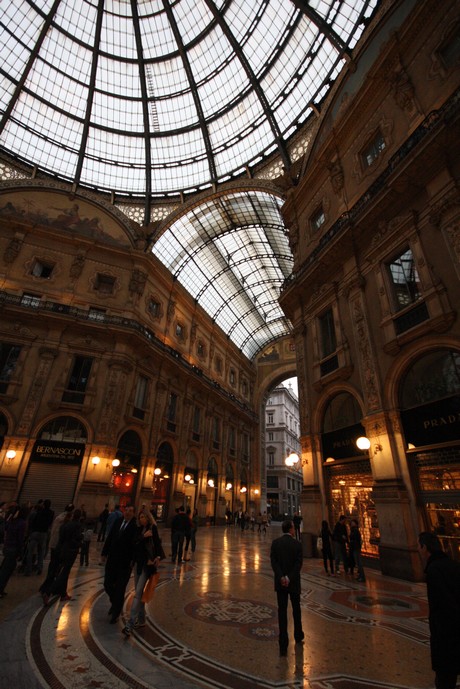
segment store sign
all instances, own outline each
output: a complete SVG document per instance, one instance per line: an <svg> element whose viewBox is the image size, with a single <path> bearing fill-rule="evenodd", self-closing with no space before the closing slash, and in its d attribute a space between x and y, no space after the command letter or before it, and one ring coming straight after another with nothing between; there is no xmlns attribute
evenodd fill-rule
<svg viewBox="0 0 460 689"><path fill-rule="evenodd" d="M460 396L458 395L446 399L401 412L401 418L406 441L416 447L458 441L460 437Z"/></svg>
<svg viewBox="0 0 460 689"><path fill-rule="evenodd" d="M360 423L355 425L327 433L322 434L322 443L323 461L330 457L336 459L345 459L355 457L369 456L368 450L362 451L357 448L356 443L357 438L361 436L365 436L365 429Z"/></svg>
<svg viewBox="0 0 460 689"><path fill-rule="evenodd" d="M53 440L36 440L31 456L31 461L37 462L74 465L80 465L84 456L85 450L85 444L79 443L69 443Z"/></svg>

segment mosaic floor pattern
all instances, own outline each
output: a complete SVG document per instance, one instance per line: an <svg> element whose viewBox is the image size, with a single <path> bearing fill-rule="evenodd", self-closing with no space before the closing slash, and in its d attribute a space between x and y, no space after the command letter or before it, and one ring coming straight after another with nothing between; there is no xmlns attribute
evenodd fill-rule
<svg viewBox="0 0 460 689"><path fill-rule="evenodd" d="M108 601L102 586L102 568L95 564L83 569L75 566L69 589L74 599L65 603L57 600L45 609L38 594L27 597L0 625L0 689L91 689L196 689L200 687L236 689L432 689L433 675L430 665L425 585L397 581L369 569L365 585L347 576L325 577L319 560L305 560L302 575L302 611L305 640L303 645L290 644L287 658L278 657L276 601L269 559L270 542L280 531L274 526L266 536L229 527L199 529L197 551L191 561L179 566L164 561L161 568L161 579L148 610L147 626L135 630L129 640L122 635L123 620L116 625L109 624ZM133 594L129 586L124 611L128 612ZM163 532L163 543L168 553L168 531ZM98 560L94 543L94 561Z"/></svg>

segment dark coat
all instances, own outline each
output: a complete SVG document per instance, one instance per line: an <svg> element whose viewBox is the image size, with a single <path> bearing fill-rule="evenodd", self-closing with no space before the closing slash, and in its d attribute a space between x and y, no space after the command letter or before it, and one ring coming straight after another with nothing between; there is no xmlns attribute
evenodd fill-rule
<svg viewBox="0 0 460 689"><path fill-rule="evenodd" d="M80 521L72 520L63 523L59 531L59 538L57 546L57 551L61 562L69 562L73 563L78 553L82 540L82 531Z"/></svg>
<svg viewBox="0 0 460 689"><path fill-rule="evenodd" d="M280 581L283 576L287 576L290 582L287 590L292 593L300 593L301 589L301 583L300 574L303 562L303 555L301 542L295 539L291 534L287 533L276 539L272 542L270 555L271 565L274 572L274 585L276 591L285 590Z"/></svg>
<svg viewBox="0 0 460 689"><path fill-rule="evenodd" d="M107 567L118 566L124 568L131 567L134 560L134 543L139 530L134 516L125 527L121 530L124 520L121 516L113 525L107 537L102 550L102 555L107 557Z"/></svg>
<svg viewBox="0 0 460 689"><path fill-rule="evenodd" d="M25 519L20 517L13 517L5 522L5 533L3 550L4 554L9 554L17 556L21 556L26 534L27 523Z"/></svg>
<svg viewBox="0 0 460 689"><path fill-rule="evenodd" d="M429 618L432 667L435 672L460 674L460 563L452 560L443 552L439 551L430 555L425 569L429 609Z"/></svg>
<svg viewBox="0 0 460 689"><path fill-rule="evenodd" d="M149 560L154 560L158 557L164 559L165 555L156 525L147 526L145 530L152 530L152 536L148 538L144 538L144 528L139 528L134 543L134 560L138 573L140 573L144 567L147 567ZM154 569L152 566L152 574Z"/></svg>
<svg viewBox="0 0 460 689"><path fill-rule="evenodd" d="M320 535L322 539L323 547L322 546L323 554L328 556L332 556L332 543L331 545L332 534L328 526L322 526L321 529Z"/></svg>

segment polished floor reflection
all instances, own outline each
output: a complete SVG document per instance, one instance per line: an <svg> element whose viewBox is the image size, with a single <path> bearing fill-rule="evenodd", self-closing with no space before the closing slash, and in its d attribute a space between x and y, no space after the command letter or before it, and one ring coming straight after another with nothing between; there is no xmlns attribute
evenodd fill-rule
<svg viewBox="0 0 460 689"><path fill-rule="evenodd" d="M116 625L109 624L108 601L102 587L102 568L98 564L98 544L93 543L90 567L75 565L69 590L74 599L64 604L58 600L45 609L38 593L39 577L26 578L16 574L9 586L24 590L24 598L0 624L0 689L37 689L42 686L57 689L152 689L194 689L205 686L226 689L378 689L431 689L434 685L430 664L425 585L394 580L368 569L366 585L346 576L326 577L319 560L305 559L302 575L302 610L305 641L302 646L290 644L287 659L278 656L276 602L269 559L270 541L280 533L279 527L272 525L266 535L231 527L201 528L197 536L197 551L190 561L178 566L166 561L161 566L161 581L149 606L147 626L136 630L128 640L122 634L123 619ZM169 554L169 532L162 533L165 550ZM130 586L124 610L128 608L133 594Z"/></svg>

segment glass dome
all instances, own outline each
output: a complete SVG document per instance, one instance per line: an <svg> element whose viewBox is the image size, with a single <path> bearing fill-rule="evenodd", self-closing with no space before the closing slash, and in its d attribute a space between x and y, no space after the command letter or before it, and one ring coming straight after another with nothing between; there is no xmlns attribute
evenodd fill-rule
<svg viewBox="0 0 460 689"><path fill-rule="evenodd" d="M107 0L17 0L1 4L0 148L8 154L71 183L108 192L153 198L200 190L250 172L268 156L275 155L286 169L290 167L289 141L325 95L375 7L377 0Z"/></svg>

